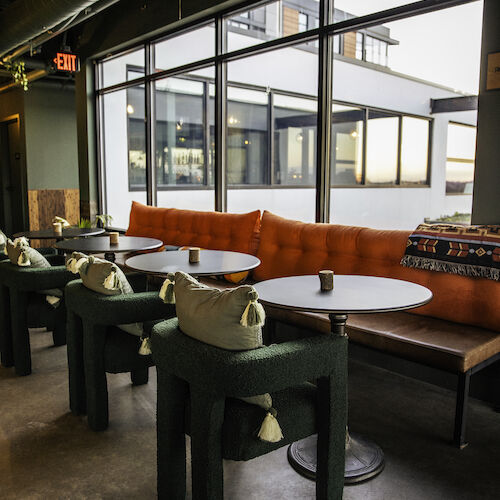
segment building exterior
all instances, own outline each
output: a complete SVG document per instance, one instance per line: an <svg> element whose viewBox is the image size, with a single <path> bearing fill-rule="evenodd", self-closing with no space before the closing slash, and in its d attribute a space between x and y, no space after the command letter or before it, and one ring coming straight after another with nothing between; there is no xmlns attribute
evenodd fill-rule
<svg viewBox="0 0 500 500"><path fill-rule="evenodd" d="M386 228L412 228L425 219L471 211L476 111L431 114L431 100L464 96L456 91L390 70L390 48L398 45L387 27L380 26L334 36L332 133L331 140L331 222ZM144 77L145 56L143 47L102 61L99 65L100 146L104 210L113 216L117 225L126 227L131 200L147 203L146 135L150 129L153 137L154 188L157 206L210 210L214 209L215 101L215 68L209 63L153 81L151 105L146 113L148 91L143 83L118 85ZM309 41L227 62L226 147L227 211L236 212L264 209L295 219L315 221L317 96L318 88L318 40ZM318 27L318 2L311 0L307 2L282 1L230 15L225 22L227 52ZM215 25L207 24L154 43L154 72L168 70L214 57ZM354 17L336 8L334 22Z"/></svg>

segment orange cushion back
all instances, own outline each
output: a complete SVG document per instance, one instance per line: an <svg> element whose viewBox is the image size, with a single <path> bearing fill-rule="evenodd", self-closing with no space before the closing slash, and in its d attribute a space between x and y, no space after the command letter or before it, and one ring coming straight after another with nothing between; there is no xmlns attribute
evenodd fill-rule
<svg viewBox="0 0 500 500"><path fill-rule="evenodd" d="M227 250L255 254L257 249L260 220L260 210L245 214L235 214L215 212L207 212L147 206L133 201L130 215L129 227L125 235L151 237L162 240L166 245L193 246L216 250Z"/></svg>
<svg viewBox="0 0 500 500"><path fill-rule="evenodd" d="M263 215L261 225L260 245L257 255L263 263L254 271L254 278L259 281L283 276L315 274L322 269L332 269L337 274L351 274L381 276L411 281L428 287L435 295L430 303L411 312L500 331L500 283L488 279L465 277L442 272L429 271L403 267L400 263L406 247L409 231L392 230L380 230L351 226L303 223L282 218L266 211Z"/></svg>

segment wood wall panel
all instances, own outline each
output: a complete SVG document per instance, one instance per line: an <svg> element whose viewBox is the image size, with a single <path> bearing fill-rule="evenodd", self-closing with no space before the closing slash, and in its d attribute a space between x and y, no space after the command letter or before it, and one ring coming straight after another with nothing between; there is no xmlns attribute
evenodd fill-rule
<svg viewBox="0 0 500 500"><path fill-rule="evenodd" d="M344 33L344 51L343 55L347 57L354 58L356 58L356 33L354 32Z"/></svg>
<svg viewBox="0 0 500 500"><path fill-rule="evenodd" d="M67 219L70 224L74 225L78 224L80 217L80 198L78 189L57 189L49 190L29 190L28 194L29 216L30 230L46 229L51 227L53 217L56 215ZM47 246L50 242L46 240L42 242L34 240L31 245L38 248L43 242L43 246Z"/></svg>
<svg viewBox="0 0 500 500"><path fill-rule="evenodd" d="M288 36L297 33L299 28L298 18L300 13L295 9L284 6L283 9L283 36Z"/></svg>

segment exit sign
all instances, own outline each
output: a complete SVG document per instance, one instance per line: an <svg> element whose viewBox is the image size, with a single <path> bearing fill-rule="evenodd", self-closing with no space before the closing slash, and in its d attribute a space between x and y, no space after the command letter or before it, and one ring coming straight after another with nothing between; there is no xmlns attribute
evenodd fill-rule
<svg viewBox="0 0 500 500"><path fill-rule="evenodd" d="M58 52L53 60L57 70L60 71L71 72L75 72L79 70L79 60L77 55L69 53Z"/></svg>

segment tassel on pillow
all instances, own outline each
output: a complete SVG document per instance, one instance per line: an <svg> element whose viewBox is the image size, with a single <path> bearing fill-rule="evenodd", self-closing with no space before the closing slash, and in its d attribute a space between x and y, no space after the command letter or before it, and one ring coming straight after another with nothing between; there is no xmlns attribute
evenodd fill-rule
<svg viewBox="0 0 500 500"><path fill-rule="evenodd" d="M119 281L118 277L115 271L113 269L108 276L104 279L103 285L106 289L111 290L116 290L118 289L120 284Z"/></svg>
<svg viewBox="0 0 500 500"><path fill-rule="evenodd" d="M256 326L262 326L265 321L265 312L263 307L258 301L258 296L257 291L253 290L248 293L249 302L247 305L241 317L240 322L241 326L247 327Z"/></svg>
<svg viewBox="0 0 500 500"><path fill-rule="evenodd" d="M175 280L175 276L173 273L169 273L162 286L159 293L159 297L163 300L164 303L171 304L175 304L175 297L174 290Z"/></svg>
<svg viewBox="0 0 500 500"><path fill-rule="evenodd" d="M46 296L46 301L52 306L55 308L57 308L61 300L60 298L55 296L49 295Z"/></svg>
<svg viewBox="0 0 500 500"><path fill-rule="evenodd" d="M276 418L277 413L275 409L271 407L268 411L263 421L260 429L258 435L259 438L263 441L274 443L278 442L284 438L282 431Z"/></svg>
<svg viewBox="0 0 500 500"><path fill-rule="evenodd" d="M142 342L140 348L138 352L141 355L150 355L152 352L150 346L150 338L148 337L146 337L142 339Z"/></svg>
<svg viewBox="0 0 500 500"><path fill-rule="evenodd" d="M27 267L31 265L30 259L25 251L22 251L19 256L17 262L18 266L23 267Z"/></svg>
<svg viewBox="0 0 500 500"><path fill-rule="evenodd" d="M86 258L81 258L77 260L76 258L72 257L67 261L66 266L67 270L68 270L74 274L78 274L81 267L88 259Z"/></svg>

